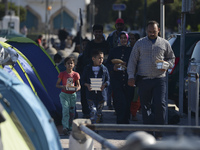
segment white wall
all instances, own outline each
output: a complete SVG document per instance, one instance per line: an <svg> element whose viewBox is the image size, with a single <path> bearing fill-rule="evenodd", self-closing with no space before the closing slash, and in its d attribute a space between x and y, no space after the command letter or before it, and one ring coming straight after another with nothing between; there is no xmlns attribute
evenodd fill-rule
<svg viewBox="0 0 200 150"><path fill-rule="evenodd" d="M62 0L64 7L71 13L68 15L72 15L72 18L74 18L74 23L75 21L74 28L76 31L78 27L77 25L79 18L79 8L81 8L82 12L83 24L82 28L82 32L84 35L86 28L86 14L87 10L86 9L86 5L89 4L85 2L89 0ZM46 13L46 0L7 0L13 2L17 5L24 7L28 6L40 15L42 24L43 23L45 23ZM61 0L47 0L49 1L49 5L52 6L52 10L49 13L48 19L49 17L50 19L52 15L53 15L60 10L61 6Z"/></svg>
<svg viewBox="0 0 200 150"><path fill-rule="evenodd" d="M19 5L25 7L28 5L30 7L39 14L41 15L42 20L43 24L45 22L46 10L46 0L15 0L14 3L17 5ZM78 17L78 12L80 7L85 12L86 4L85 0L63 0L63 4L74 16ZM49 0L49 5L53 6L52 7L52 11L51 9L50 14L51 15L58 11L61 7L61 0ZM8 0L10 1L14 2L13 1L14 0Z"/></svg>
<svg viewBox="0 0 200 150"><path fill-rule="evenodd" d="M4 16L2 20L2 29L6 29L10 28L9 25L9 23L13 23L13 29L18 32L19 32L19 17L17 16Z"/></svg>

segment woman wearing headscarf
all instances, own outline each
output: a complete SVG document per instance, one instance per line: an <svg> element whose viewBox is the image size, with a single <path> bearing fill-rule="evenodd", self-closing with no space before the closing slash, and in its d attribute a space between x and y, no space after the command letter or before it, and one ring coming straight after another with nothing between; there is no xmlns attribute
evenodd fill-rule
<svg viewBox="0 0 200 150"><path fill-rule="evenodd" d="M127 124L129 123L130 113L130 104L131 100L133 97L133 87L128 86L127 81L128 83L128 77L127 73L126 68L132 48L127 46L128 44L128 35L125 31L121 31L119 35L119 46L112 49L111 50L108 57L106 64L108 68L110 73L110 77L111 85L113 92L113 96L114 106L116 113L117 116L116 121L117 124Z"/></svg>

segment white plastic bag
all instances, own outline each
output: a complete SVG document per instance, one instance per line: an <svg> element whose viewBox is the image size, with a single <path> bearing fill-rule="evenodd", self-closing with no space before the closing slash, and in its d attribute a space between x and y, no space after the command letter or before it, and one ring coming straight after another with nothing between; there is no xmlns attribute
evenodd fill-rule
<svg viewBox="0 0 200 150"><path fill-rule="evenodd" d="M0 43L0 65L14 65L18 59L18 53L13 49L9 47L8 48L4 48Z"/></svg>

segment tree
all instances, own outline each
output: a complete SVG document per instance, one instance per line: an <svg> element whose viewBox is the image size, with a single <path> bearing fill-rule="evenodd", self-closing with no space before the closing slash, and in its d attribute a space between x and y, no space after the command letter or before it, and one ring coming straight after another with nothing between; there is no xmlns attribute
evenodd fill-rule
<svg viewBox="0 0 200 150"><path fill-rule="evenodd" d="M186 17L186 26L190 25L191 27L191 31L200 31L200 29L198 28L200 24L199 16L200 14L200 1L196 1L194 14L187 14Z"/></svg>
<svg viewBox="0 0 200 150"><path fill-rule="evenodd" d="M24 21L26 18L26 9L25 8L20 6L19 8L20 10L20 17L19 15L20 21ZM6 4L5 6L6 1L5 1L1 3L0 4L0 18L2 19L5 15L5 8ZM13 10L15 13L16 15L18 11L18 5L17 7L14 3L10 3L9 1L8 5L8 9L11 10Z"/></svg>
<svg viewBox="0 0 200 150"><path fill-rule="evenodd" d="M103 24L107 23L112 22L112 18L110 18L110 17L112 10L112 4L115 3L116 0L106 0L100 1L102 0L97 0L95 1L96 13L97 13L95 17L95 23L99 24Z"/></svg>
<svg viewBox="0 0 200 150"><path fill-rule="evenodd" d="M112 4L117 3L121 3L126 4L126 10L122 12L122 17L124 20L127 26L129 26L132 30L142 28L144 25L144 12L145 7L144 6L144 2L145 0L105 0L99 1L101 0L95 0L95 5L98 11L95 17L95 22L103 24L108 23L113 23L118 17L118 12L112 10ZM174 0L174 3L166 4L165 7L165 16L166 28L172 30L176 32L178 31L178 25L177 20L181 19L182 0ZM160 4L156 1L158 0L146 0L147 1L146 20L153 20L153 19L159 22L160 22ZM200 2L196 0L196 4L195 13L193 14L187 14L186 25L190 25L191 27L191 31L198 31L198 29L200 25L200 19L199 21L198 17L200 14Z"/></svg>

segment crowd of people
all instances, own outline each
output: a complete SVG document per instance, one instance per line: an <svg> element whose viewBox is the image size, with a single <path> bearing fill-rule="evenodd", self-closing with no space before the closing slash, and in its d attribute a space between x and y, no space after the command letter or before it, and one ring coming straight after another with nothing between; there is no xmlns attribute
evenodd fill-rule
<svg viewBox="0 0 200 150"><path fill-rule="evenodd" d="M155 21L149 21L147 25L147 36L140 38L140 34L125 31L124 19L118 18L115 23L116 30L109 34L107 38L104 37L103 32L103 26L99 24L95 24L93 27L93 31L94 39L90 40L81 38L79 33L77 33L77 37L72 41L77 43L75 50L79 53L77 65L72 57L66 57L62 65L66 67L59 75L56 87L61 88L60 100L63 108L63 117L62 122L64 134L69 134L71 127L71 122L75 116L73 113L75 111L76 93L79 89L81 94L82 118L90 118L92 123L98 123L102 122L103 118L102 110L106 101L108 109L114 109L116 117L116 124L129 124L130 120L137 121L137 111L142 111L143 124L158 124L162 125L166 123L166 103L165 99L166 87L166 72L168 68L172 68L174 63L175 57L171 47L168 41L158 36L160 31L159 24ZM167 68L157 69L157 61L164 62L168 64ZM55 55L54 59L56 62L61 59L59 56ZM151 133L157 136L162 136L161 134ZM69 90L68 86L73 87Z"/></svg>

